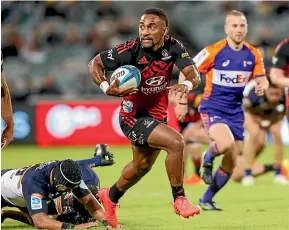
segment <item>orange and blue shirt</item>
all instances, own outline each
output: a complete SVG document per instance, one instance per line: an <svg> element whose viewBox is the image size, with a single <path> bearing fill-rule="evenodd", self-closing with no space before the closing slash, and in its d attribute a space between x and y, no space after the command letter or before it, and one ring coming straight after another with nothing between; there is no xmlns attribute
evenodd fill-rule
<svg viewBox="0 0 289 230"><path fill-rule="evenodd" d="M193 60L201 73L206 74L206 82L202 101L199 109L201 113L206 112L211 109L217 110L229 114L234 114L242 111L242 101L244 88L248 81L255 78L265 76L265 70L262 56L259 50L245 42L241 50L237 51L233 50L228 44L226 39L225 39L206 47L198 54L197 54Z"/></svg>

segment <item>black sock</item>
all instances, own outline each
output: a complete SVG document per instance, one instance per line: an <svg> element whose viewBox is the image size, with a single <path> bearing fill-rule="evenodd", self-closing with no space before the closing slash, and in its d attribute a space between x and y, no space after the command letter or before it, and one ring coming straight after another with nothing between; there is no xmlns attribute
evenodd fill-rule
<svg viewBox="0 0 289 230"><path fill-rule="evenodd" d="M123 196L125 192L120 191L116 185L115 183L110 189L109 192L109 197L112 202L117 203L122 196Z"/></svg>
<svg viewBox="0 0 289 230"><path fill-rule="evenodd" d="M172 193L174 200L178 199L176 198L180 196L185 196L185 194L184 190L183 185L179 186L172 186L171 184Z"/></svg>
<svg viewBox="0 0 289 230"><path fill-rule="evenodd" d="M267 164L269 165L264 165L264 174L266 172L273 171L274 170L274 166L271 164Z"/></svg>
<svg viewBox="0 0 289 230"><path fill-rule="evenodd" d="M200 175L200 167L196 167L195 170L195 175L196 173L199 177Z"/></svg>
<svg viewBox="0 0 289 230"><path fill-rule="evenodd" d="M193 161L195 168L195 172L199 177L200 175L201 160L199 159L194 159Z"/></svg>

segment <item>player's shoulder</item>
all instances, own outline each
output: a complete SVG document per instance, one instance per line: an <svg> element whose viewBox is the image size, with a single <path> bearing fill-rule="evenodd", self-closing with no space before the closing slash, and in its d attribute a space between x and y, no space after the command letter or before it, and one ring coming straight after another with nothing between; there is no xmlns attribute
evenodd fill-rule
<svg viewBox="0 0 289 230"><path fill-rule="evenodd" d="M172 45L174 45L182 47L184 46L181 41L180 41L177 39L173 37L168 35L168 36L165 37L165 42L168 42Z"/></svg>
<svg viewBox="0 0 289 230"><path fill-rule="evenodd" d="M282 49L287 50L288 52L289 48L289 37L286 38L280 42L277 46L275 50L275 53Z"/></svg>
<svg viewBox="0 0 289 230"><path fill-rule="evenodd" d="M117 47L115 47L118 54L119 54L125 51L129 51L131 50L139 44L139 39L132 39L128 40L125 42L118 45L115 46Z"/></svg>
<svg viewBox="0 0 289 230"><path fill-rule="evenodd" d="M223 40L220 40L216 42L205 47L201 52L202 54L203 52L203 56L209 56L213 58L223 49L226 47L227 43L226 39L221 39Z"/></svg>
<svg viewBox="0 0 289 230"><path fill-rule="evenodd" d="M255 56L262 56L261 52L260 52L259 48L256 47L252 45L247 42L244 41L243 45Z"/></svg>

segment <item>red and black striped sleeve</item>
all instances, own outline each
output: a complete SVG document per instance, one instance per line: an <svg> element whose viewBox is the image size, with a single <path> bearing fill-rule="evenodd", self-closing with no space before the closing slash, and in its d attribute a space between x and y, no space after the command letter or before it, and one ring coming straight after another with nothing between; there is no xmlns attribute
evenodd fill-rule
<svg viewBox="0 0 289 230"><path fill-rule="evenodd" d="M287 70L289 65L289 38L288 38L284 40L276 47L275 53L272 59L272 67L278 68L280 69Z"/></svg>
<svg viewBox="0 0 289 230"><path fill-rule="evenodd" d="M100 53L100 56L102 60L105 70L114 70L121 66L128 64L130 64L132 53L133 47L137 44L137 40L130 40L113 48Z"/></svg>

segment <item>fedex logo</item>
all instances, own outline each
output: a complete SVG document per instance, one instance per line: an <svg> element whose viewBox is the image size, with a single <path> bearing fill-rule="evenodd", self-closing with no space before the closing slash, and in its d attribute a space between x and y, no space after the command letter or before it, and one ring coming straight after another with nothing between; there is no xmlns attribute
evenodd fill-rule
<svg viewBox="0 0 289 230"><path fill-rule="evenodd" d="M218 70L214 69L213 72L212 83L223 86L232 87L244 87L248 81L249 78L251 74L251 72L247 71L230 71Z"/></svg>
<svg viewBox="0 0 289 230"><path fill-rule="evenodd" d="M226 76L226 74L221 74L220 76L220 80L221 82L224 81L227 83L231 83L235 84L240 83L244 83L246 81L246 77L245 77L242 75L236 75L236 77L231 78Z"/></svg>

